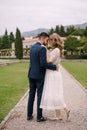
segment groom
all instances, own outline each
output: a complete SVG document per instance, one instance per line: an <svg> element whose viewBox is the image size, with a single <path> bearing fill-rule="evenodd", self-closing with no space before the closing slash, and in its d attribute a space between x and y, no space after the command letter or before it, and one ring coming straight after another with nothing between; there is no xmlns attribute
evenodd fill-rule
<svg viewBox="0 0 87 130"><path fill-rule="evenodd" d="M33 45L32 46L30 50L30 68L28 74L28 75L30 86L29 96L27 110L27 120L32 120L33 118L33 108L35 97L36 89L37 91L37 122L47 121L46 120L46 118L42 116L42 109L40 107L41 98L43 89L44 81L45 73L46 69L56 70L57 69L56 65L50 64L47 63L46 58L46 48L42 45L45 45L46 46L48 42L49 38L49 35L47 33L43 32L39 35L39 41L37 42Z"/></svg>

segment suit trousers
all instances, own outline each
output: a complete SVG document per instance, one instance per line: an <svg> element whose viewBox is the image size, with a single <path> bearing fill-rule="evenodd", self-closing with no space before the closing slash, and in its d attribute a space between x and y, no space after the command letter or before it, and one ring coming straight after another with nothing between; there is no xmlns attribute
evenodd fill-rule
<svg viewBox="0 0 87 130"><path fill-rule="evenodd" d="M29 78L30 87L29 94L28 102L27 111L27 117L31 117L33 113L33 109L35 97L36 92L37 90L37 119L40 119L42 116L42 109L40 108L40 104L42 95L44 82L44 78L42 79L35 79Z"/></svg>

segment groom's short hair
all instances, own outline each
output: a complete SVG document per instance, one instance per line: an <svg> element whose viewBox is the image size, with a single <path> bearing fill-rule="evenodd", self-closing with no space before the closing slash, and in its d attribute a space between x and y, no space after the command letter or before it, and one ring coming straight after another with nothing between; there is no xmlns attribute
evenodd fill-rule
<svg viewBox="0 0 87 130"><path fill-rule="evenodd" d="M45 38L50 36L45 32L42 32L39 34L39 38L44 37Z"/></svg>

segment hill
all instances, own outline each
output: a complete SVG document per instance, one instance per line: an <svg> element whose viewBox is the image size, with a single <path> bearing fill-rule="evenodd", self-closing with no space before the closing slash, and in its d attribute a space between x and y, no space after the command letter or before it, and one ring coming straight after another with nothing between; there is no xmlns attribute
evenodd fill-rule
<svg viewBox="0 0 87 130"><path fill-rule="evenodd" d="M39 33L43 32L47 32L48 34L49 29L41 28L27 32L23 32L22 35L24 37L34 37L38 35Z"/></svg>
<svg viewBox="0 0 87 130"><path fill-rule="evenodd" d="M39 33L44 32L49 32L50 29L42 28L40 28L38 29L26 32L23 32L22 35L24 37L34 37L38 35ZM73 25L76 29L77 28L85 29L87 27L87 23L82 23L84 24L79 24ZM67 27L72 26L72 25L68 25L63 27L65 28L65 31Z"/></svg>
<svg viewBox="0 0 87 130"><path fill-rule="evenodd" d="M87 27L87 23L83 23L85 24L79 24L75 25L74 24L75 28L80 28L85 29Z"/></svg>
<svg viewBox="0 0 87 130"><path fill-rule="evenodd" d="M74 28L78 28L85 29L87 27L87 23L82 23L84 24L80 24L72 25L74 24L65 26L64 27L66 31L67 27L72 26L76 27Z"/></svg>

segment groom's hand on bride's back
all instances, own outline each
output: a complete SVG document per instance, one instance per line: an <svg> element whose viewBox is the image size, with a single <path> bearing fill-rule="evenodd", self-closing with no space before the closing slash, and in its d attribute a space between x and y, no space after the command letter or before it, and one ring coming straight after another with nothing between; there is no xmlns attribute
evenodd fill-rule
<svg viewBox="0 0 87 130"><path fill-rule="evenodd" d="M56 70L59 71L59 67L60 66L56 65Z"/></svg>

